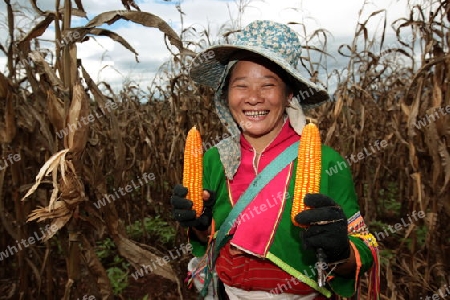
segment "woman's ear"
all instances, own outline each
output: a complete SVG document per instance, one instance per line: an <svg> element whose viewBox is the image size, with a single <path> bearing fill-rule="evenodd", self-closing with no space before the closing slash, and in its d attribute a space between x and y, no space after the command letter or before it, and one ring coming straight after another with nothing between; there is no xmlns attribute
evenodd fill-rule
<svg viewBox="0 0 450 300"><path fill-rule="evenodd" d="M286 84L286 89L285 89L288 102L291 102L289 101L293 98L294 94L292 87L290 85Z"/></svg>
<svg viewBox="0 0 450 300"><path fill-rule="evenodd" d="M291 103L293 97L293 93L292 92L288 94L286 98L286 107L290 107L290 103Z"/></svg>

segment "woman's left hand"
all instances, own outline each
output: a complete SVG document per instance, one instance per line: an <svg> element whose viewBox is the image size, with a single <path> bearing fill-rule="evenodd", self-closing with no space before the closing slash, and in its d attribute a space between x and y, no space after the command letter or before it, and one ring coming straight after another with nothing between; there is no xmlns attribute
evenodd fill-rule
<svg viewBox="0 0 450 300"><path fill-rule="evenodd" d="M343 261L349 258L351 253L349 240L347 230L347 219L341 207L330 198L322 194L307 194L304 199L304 205L310 208L298 214L295 219L299 224L307 228L301 232L301 238L305 247L316 252L320 247L325 254L327 263L334 263Z"/></svg>

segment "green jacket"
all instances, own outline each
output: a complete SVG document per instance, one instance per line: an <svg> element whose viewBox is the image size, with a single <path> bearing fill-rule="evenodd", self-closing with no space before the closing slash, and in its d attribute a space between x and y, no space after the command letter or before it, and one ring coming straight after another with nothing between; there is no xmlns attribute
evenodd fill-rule
<svg viewBox="0 0 450 300"><path fill-rule="evenodd" d="M292 204L292 198L294 194L295 172L292 172L285 207L271 246L266 258L293 276L309 285L327 297L331 296L330 288L335 293L344 297L349 297L354 294L356 286L355 282L356 278L352 279L345 278L335 275L326 288L319 288L317 282L317 273L314 268L316 257L313 251L304 250L300 238L300 233L303 229L293 225L290 216ZM332 148L322 145L322 165L321 172L320 193L328 196L338 203L343 209L348 220L359 213L359 208L351 174L347 164L341 156ZM220 227L232 208L228 193L227 182L222 164L221 164L217 148L213 147L205 153L203 161L203 188L211 190L216 192L216 201L213 211L213 216L216 230ZM361 268L359 274L366 272L373 265L373 257L370 248L359 238L349 235L350 240L359 252L358 258ZM207 246L192 239L193 251L194 256L204 256ZM295 171L297 163L297 158L293 166ZM333 169L339 172L332 173Z"/></svg>

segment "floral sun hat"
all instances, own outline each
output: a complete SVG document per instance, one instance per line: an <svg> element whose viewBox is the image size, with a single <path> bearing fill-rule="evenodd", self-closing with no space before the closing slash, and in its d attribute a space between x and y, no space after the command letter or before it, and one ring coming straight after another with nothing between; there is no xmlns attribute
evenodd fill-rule
<svg viewBox="0 0 450 300"><path fill-rule="evenodd" d="M293 128L300 135L305 123L305 119L302 108L305 109L317 106L330 100L328 93L323 89L312 82L304 78L296 67L299 63L301 52L301 44L297 33L286 25L266 20L258 20L247 25L236 37L233 43L229 44L212 46L196 56L192 62L189 76L197 83L211 87L216 91L214 99L217 113L221 121L227 128L232 136L215 145L219 151L221 161L224 167L227 178L232 179L240 163L240 150L239 143L240 131L229 110L227 101L222 92L226 78L232 66L238 61L239 52L250 52L268 59L283 69L293 79L289 83L295 92L294 96L286 110Z"/></svg>

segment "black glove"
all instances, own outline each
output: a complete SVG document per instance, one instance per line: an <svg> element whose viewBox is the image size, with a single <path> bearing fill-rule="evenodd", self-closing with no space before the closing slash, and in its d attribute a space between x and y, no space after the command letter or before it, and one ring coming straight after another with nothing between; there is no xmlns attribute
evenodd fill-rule
<svg viewBox="0 0 450 300"><path fill-rule="evenodd" d="M304 246L308 249L312 249L317 253L317 249L321 248L326 256L326 263L335 263L346 259L350 257L350 245L347 232L347 220L341 207L330 198L321 194L307 194L304 199L304 204L311 208L300 213L295 216L295 220L302 225L307 226L306 230L302 231L301 236Z"/></svg>
<svg viewBox="0 0 450 300"><path fill-rule="evenodd" d="M190 200L185 198L188 192L187 188L180 184L176 184L173 190L173 193L171 197L171 204L173 207L173 218L180 223L181 227L192 227L198 230L203 231L208 229L211 224L212 220L212 209L216 201L215 197L215 193L213 191L207 190L209 192L210 196L209 200L204 201L203 212L198 219L196 216L196 212L192 208L193 202Z"/></svg>

